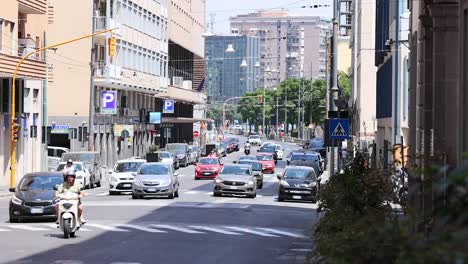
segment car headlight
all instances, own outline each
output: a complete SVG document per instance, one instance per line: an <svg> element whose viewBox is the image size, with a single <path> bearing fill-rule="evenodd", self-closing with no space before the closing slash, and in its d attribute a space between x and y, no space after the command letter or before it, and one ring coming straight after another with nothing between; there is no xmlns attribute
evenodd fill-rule
<svg viewBox="0 0 468 264"><path fill-rule="evenodd" d="M15 196L13 196L11 200L11 202L17 205L22 205L23 201Z"/></svg>
<svg viewBox="0 0 468 264"><path fill-rule="evenodd" d="M283 180L281 180L280 183L283 187L289 187L290 186L287 181Z"/></svg>
<svg viewBox="0 0 468 264"><path fill-rule="evenodd" d="M247 184L251 186L254 185L254 181L250 180L250 182L249 180Z"/></svg>
<svg viewBox="0 0 468 264"><path fill-rule="evenodd" d="M186 156L182 155L177 155L178 160L179 159L182 159Z"/></svg>
<svg viewBox="0 0 468 264"><path fill-rule="evenodd" d="M171 184L171 180L163 180L165 181L161 181L160 184L162 186L166 186Z"/></svg>
<svg viewBox="0 0 468 264"><path fill-rule="evenodd" d="M223 181L221 179L217 178L215 180L216 183L220 183Z"/></svg>
<svg viewBox="0 0 468 264"><path fill-rule="evenodd" d="M311 182L310 184L305 186L306 187L314 187L318 184L315 182Z"/></svg>
<svg viewBox="0 0 468 264"><path fill-rule="evenodd" d="M133 183L133 184L140 185L140 186L143 185L141 181L138 177L135 177Z"/></svg>
<svg viewBox="0 0 468 264"><path fill-rule="evenodd" d="M111 178L111 182L117 182L118 180L116 177L112 176Z"/></svg>

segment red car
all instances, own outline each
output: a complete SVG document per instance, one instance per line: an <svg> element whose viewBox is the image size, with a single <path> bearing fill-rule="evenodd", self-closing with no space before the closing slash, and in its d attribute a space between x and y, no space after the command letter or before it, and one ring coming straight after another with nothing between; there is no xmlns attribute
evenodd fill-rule
<svg viewBox="0 0 468 264"><path fill-rule="evenodd" d="M268 172L273 173L275 172L275 163L274 158L272 153L268 153L260 152L261 153L257 153L256 157L258 161L262 164L262 168L264 172Z"/></svg>
<svg viewBox="0 0 468 264"><path fill-rule="evenodd" d="M227 143L229 146L229 153L230 153L234 152L235 148L235 144L228 139L225 139L221 141L227 142Z"/></svg>
<svg viewBox="0 0 468 264"><path fill-rule="evenodd" d="M206 157L204 158L200 158L198 162L199 163L194 164L196 165L195 172L195 178L196 180L206 178L216 178L221 169L223 165L218 158Z"/></svg>

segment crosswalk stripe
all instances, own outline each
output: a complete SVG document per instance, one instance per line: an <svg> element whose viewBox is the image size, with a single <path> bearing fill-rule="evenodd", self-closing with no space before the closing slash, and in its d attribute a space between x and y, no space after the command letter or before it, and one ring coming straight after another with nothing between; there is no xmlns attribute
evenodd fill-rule
<svg viewBox="0 0 468 264"><path fill-rule="evenodd" d="M3 229L0 229L0 232L7 232L12 230Z"/></svg>
<svg viewBox="0 0 468 264"><path fill-rule="evenodd" d="M131 224L119 224L115 226L121 227L125 227L134 229L146 232L155 233L167 233L166 231L160 230L155 229L146 227L144 226L135 225Z"/></svg>
<svg viewBox="0 0 468 264"><path fill-rule="evenodd" d="M181 227L179 227L168 225L153 224L150 226L153 226L159 228L168 229L177 231L186 233L195 234L204 234L204 232L197 231Z"/></svg>
<svg viewBox="0 0 468 264"><path fill-rule="evenodd" d="M300 234L298 234L290 232L284 231L268 228L256 228L256 229L264 231L275 234L283 235L298 238L306 238L306 237Z"/></svg>
<svg viewBox="0 0 468 264"><path fill-rule="evenodd" d="M122 229L116 227L103 225L99 224L88 224L86 225L94 227L109 231L124 232L128 232L128 230Z"/></svg>
<svg viewBox="0 0 468 264"><path fill-rule="evenodd" d="M242 234L229 231L217 228L212 227L196 226L189 226L192 228L198 229L220 233L230 235L242 235Z"/></svg>
<svg viewBox="0 0 468 264"><path fill-rule="evenodd" d="M41 224L42 226L46 226L53 229L58 229L56 224L52 223L48 224ZM91 230L81 227L80 228L79 230L81 231L90 232Z"/></svg>
<svg viewBox="0 0 468 264"><path fill-rule="evenodd" d="M24 225L10 225L9 228L18 229L26 230L31 231L47 231L48 229L37 227L30 226Z"/></svg>
<svg viewBox="0 0 468 264"><path fill-rule="evenodd" d="M200 192L196 191L187 191L183 193L187 194L197 194Z"/></svg>
<svg viewBox="0 0 468 264"><path fill-rule="evenodd" d="M237 231L248 233L254 234L267 237L278 237L278 236L266 233L259 231L253 230L248 228L244 228L232 226L226 226L226 228Z"/></svg>
<svg viewBox="0 0 468 264"><path fill-rule="evenodd" d="M103 193L99 193L94 196L107 196L110 194L107 192L101 192Z"/></svg>

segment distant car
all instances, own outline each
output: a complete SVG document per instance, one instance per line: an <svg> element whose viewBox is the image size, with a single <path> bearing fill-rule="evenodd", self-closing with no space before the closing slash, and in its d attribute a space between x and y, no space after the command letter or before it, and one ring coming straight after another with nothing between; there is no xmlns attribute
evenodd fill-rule
<svg viewBox="0 0 468 264"><path fill-rule="evenodd" d="M234 164L227 164L223 166L221 171L215 180L214 190L213 193L215 197L222 196L223 194L240 195L245 195L250 198L255 198L257 189L256 179L253 175L252 168L250 165Z"/></svg>
<svg viewBox="0 0 468 264"><path fill-rule="evenodd" d="M240 156L238 160L239 161L234 161L234 163L238 163L243 160L248 160L255 161L257 160L255 156L250 156L244 155L246 156Z"/></svg>
<svg viewBox="0 0 468 264"><path fill-rule="evenodd" d="M294 152L291 157L291 160L290 165L303 166L305 166L312 167L318 175L321 175L323 172L321 161L320 153Z"/></svg>
<svg viewBox="0 0 468 264"><path fill-rule="evenodd" d="M257 187L258 189L262 189L263 187L263 181L264 177L263 174L263 170L262 163L258 161L245 160L241 160L240 162L239 160L239 164L244 164L251 165L253 173L257 181Z"/></svg>
<svg viewBox="0 0 468 264"><path fill-rule="evenodd" d="M320 177L315 173L314 169L310 167L300 166L287 166L282 174L278 174L278 178L280 182L279 189L278 197L278 201L290 200L305 200L315 202L317 201L320 185Z"/></svg>
<svg viewBox="0 0 468 264"><path fill-rule="evenodd" d="M221 141L226 143L225 144L228 146L228 152L227 152L228 154L234 152L235 148L234 143L228 139L225 139Z"/></svg>
<svg viewBox="0 0 468 264"><path fill-rule="evenodd" d="M293 152L289 152L287 156L286 157L286 161L287 165L290 165L290 163Z"/></svg>
<svg viewBox="0 0 468 264"><path fill-rule="evenodd" d="M170 199L174 199L174 197L179 197L179 185L178 174L174 172L172 165L165 164L161 163L143 163L137 171L137 172L133 174L134 178L133 186L132 191L132 199L137 199L142 198L146 196L166 196Z"/></svg>
<svg viewBox="0 0 468 264"><path fill-rule="evenodd" d="M217 177L218 174L222 168L223 165L218 158L202 158L196 163L195 172L195 180L206 178L213 178Z"/></svg>
<svg viewBox="0 0 468 264"><path fill-rule="evenodd" d="M240 150L240 146L238 145L240 145L239 140L238 138L235 138L231 137L233 138L228 138L228 140L232 143L234 147L234 151L238 151Z"/></svg>
<svg viewBox="0 0 468 264"><path fill-rule="evenodd" d="M272 146L274 146L276 152L277 158L277 160L282 160L283 158L283 147L282 149L281 145L277 144L272 144Z"/></svg>
<svg viewBox="0 0 468 264"><path fill-rule="evenodd" d="M249 143L252 145L256 145L260 146L261 144L261 140L259 135L250 135L248 139Z"/></svg>
<svg viewBox="0 0 468 264"><path fill-rule="evenodd" d="M326 151L325 147L324 140L316 138L312 138L314 139L310 139L308 143L309 143L308 149L318 152L321 155L322 159L326 159Z"/></svg>
<svg viewBox="0 0 468 264"><path fill-rule="evenodd" d="M190 152L188 148L189 145L185 143L168 143L170 144L166 144L165 150L175 155L180 165L181 166L186 167L191 163Z"/></svg>
<svg viewBox="0 0 468 264"><path fill-rule="evenodd" d="M262 167L264 172L274 173L275 171L275 162L273 156L273 154L269 153L265 153L259 152L261 153L257 153L256 157L258 161L259 161L262 163Z"/></svg>
<svg viewBox="0 0 468 264"><path fill-rule="evenodd" d="M272 145L277 145L273 142L263 142L261 145L261 147Z"/></svg>
<svg viewBox="0 0 468 264"><path fill-rule="evenodd" d="M275 145L266 145L268 146L261 147L258 151L258 152L265 153L271 153L273 156L275 164L277 163L278 157L277 149L276 149Z"/></svg>
<svg viewBox="0 0 468 264"><path fill-rule="evenodd" d="M230 153L231 146L230 148L230 143L226 141L220 141L221 154L223 157L228 156L226 155Z"/></svg>
<svg viewBox="0 0 468 264"><path fill-rule="evenodd" d="M35 173L25 174L14 191L14 196L10 199L9 208L9 219L11 223L19 222L28 219L57 219L55 208L55 205L58 200L55 197L55 192L54 187L62 183L63 183L63 174L59 172L39 172Z"/></svg>
<svg viewBox="0 0 468 264"><path fill-rule="evenodd" d="M70 159L74 162L83 162L85 167L90 173L91 177L90 184L90 188L94 188L94 186L101 187L102 175L103 174L101 170L102 168L100 158L100 152L83 151L81 152L68 152L62 154L62 161L65 162Z"/></svg>
<svg viewBox="0 0 468 264"><path fill-rule="evenodd" d="M194 145L189 145L188 150L189 150L190 162L192 164L196 163L199 157L198 149L197 149L198 147Z"/></svg>
<svg viewBox="0 0 468 264"><path fill-rule="evenodd" d="M86 188L90 188L91 177L90 173L85 167L83 163L84 162L73 162L73 167L75 171L76 175L76 177L75 181L79 183L81 185ZM66 162L60 162L59 165L55 171L60 172L65 168Z"/></svg>
<svg viewBox="0 0 468 264"><path fill-rule="evenodd" d="M123 160L117 161L110 173L111 176L109 186L109 195L114 195L119 194L125 192L131 192L132 190L134 178L133 174L145 163L145 160L139 159L129 159L127 160Z"/></svg>
<svg viewBox="0 0 468 264"><path fill-rule="evenodd" d="M65 153L70 152L70 149L62 147L50 146L47 147L48 155L48 170L51 171L55 171L57 168L61 160L61 158L64 152Z"/></svg>

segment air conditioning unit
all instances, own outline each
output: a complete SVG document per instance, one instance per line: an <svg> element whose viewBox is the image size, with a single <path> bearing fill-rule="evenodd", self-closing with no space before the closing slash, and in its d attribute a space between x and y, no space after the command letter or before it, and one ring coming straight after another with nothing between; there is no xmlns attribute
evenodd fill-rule
<svg viewBox="0 0 468 264"><path fill-rule="evenodd" d="M183 77L176 77L174 76L172 80L172 84L173 86L183 88L183 81L184 81Z"/></svg>

